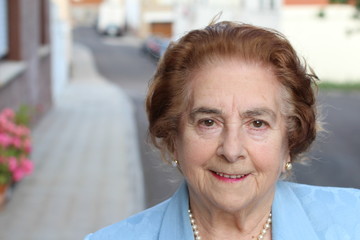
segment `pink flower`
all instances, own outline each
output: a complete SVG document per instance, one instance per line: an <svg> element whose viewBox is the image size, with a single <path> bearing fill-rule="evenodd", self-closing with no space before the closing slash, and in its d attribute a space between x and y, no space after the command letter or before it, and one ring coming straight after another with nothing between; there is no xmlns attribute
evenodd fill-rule
<svg viewBox="0 0 360 240"><path fill-rule="evenodd" d="M17 160L15 157L9 157L8 160L8 166L10 171L13 172L17 169L18 165Z"/></svg>
<svg viewBox="0 0 360 240"><path fill-rule="evenodd" d="M11 122L7 121L7 122L0 123L2 126L3 130L7 132L12 134L16 134L17 130L17 128L15 124Z"/></svg>
<svg viewBox="0 0 360 240"><path fill-rule="evenodd" d="M10 145L12 141L11 137L7 134L3 133L0 133L0 145L4 147L6 147Z"/></svg>
<svg viewBox="0 0 360 240"><path fill-rule="evenodd" d="M16 147L16 148L20 148L22 144L21 143L21 139L17 137L14 137L12 140L12 145Z"/></svg>
<svg viewBox="0 0 360 240"><path fill-rule="evenodd" d="M7 124L8 121L4 116L0 115L0 126L3 127L3 125Z"/></svg>
<svg viewBox="0 0 360 240"><path fill-rule="evenodd" d="M30 131L27 127L23 126L19 126L17 129L17 135L20 136L25 137L29 135L30 133Z"/></svg>
<svg viewBox="0 0 360 240"><path fill-rule="evenodd" d="M25 174L28 175L32 173L33 171L34 165L33 167L33 162L30 160L26 158L25 157L22 161L21 166Z"/></svg>
<svg viewBox="0 0 360 240"><path fill-rule="evenodd" d="M15 115L15 113L12 109L8 108L5 108L1 113L2 116L7 117L5 118L13 119Z"/></svg>
<svg viewBox="0 0 360 240"><path fill-rule="evenodd" d="M13 134L16 135L17 135L17 127L14 123L10 122L8 122L7 126L6 126L8 131Z"/></svg>
<svg viewBox="0 0 360 240"><path fill-rule="evenodd" d="M23 143L23 147L25 152L29 154L31 151L32 150L31 141L30 139L26 139Z"/></svg>
<svg viewBox="0 0 360 240"><path fill-rule="evenodd" d="M6 167L10 172L12 176L13 181L19 181L25 177L33 172L34 166L31 160L27 158L27 157L31 151L31 146L30 129L24 125L19 125L15 123L15 112L11 109L7 108L0 112L0 163ZM23 157L18 158L19 155Z"/></svg>
<svg viewBox="0 0 360 240"><path fill-rule="evenodd" d="M24 178L25 174L22 168L16 168L14 172L13 171L13 175L12 177L15 182L17 182Z"/></svg>

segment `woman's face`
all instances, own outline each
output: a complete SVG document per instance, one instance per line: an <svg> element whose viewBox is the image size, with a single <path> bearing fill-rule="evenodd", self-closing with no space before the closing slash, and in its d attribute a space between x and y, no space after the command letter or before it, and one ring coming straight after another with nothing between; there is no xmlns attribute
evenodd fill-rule
<svg viewBox="0 0 360 240"><path fill-rule="evenodd" d="M176 139L175 154L181 169L188 183L191 200L203 204L230 212L254 207L260 203L271 207L276 182L284 168L285 163L290 160L287 144L285 120L280 110L282 105L281 92L281 87L270 69L261 65L248 64L241 61L231 60L216 64L212 64L202 69L195 77L191 83L192 101L190 108L182 117L179 134Z"/></svg>

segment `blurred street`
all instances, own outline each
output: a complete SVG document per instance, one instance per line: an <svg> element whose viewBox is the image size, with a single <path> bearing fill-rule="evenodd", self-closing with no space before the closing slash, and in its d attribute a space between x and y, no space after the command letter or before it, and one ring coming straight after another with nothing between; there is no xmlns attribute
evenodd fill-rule
<svg viewBox="0 0 360 240"><path fill-rule="evenodd" d="M349 187L360 188L360 126L359 122L360 116L360 91L349 92L333 91L327 92L320 92L320 96L318 100L325 124L323 126L327 132L323 133L318 137L317 141L309 155L312 160L308 166L299 165L295 167L295 181L303 183L318 185L328 186Z"/></svg>
<svg viewBox="0 0 360 240"><path fill-rule="evenodd" d="M177 170L170 167L161 160L157 151L148 143L147 132L147 128L148 124L145 109L144 101L148 84L156 68L156 61L149 56L144 54L141 50L142 41L136 38L130 36L126 36L118 38L107 37L97 34L93 28L80 27L74 30L73 35L74 41L83 44L91 49L93 53L97 69L105 78L121 87L132 99L135 109L141 160L143 165L146 202L146 206L149 207L157 203L170 197L177 187L181 177Z"/></svg>
<svg viewBox="0 0 360 240"><path fill-rule="evenodd" d="M35 128L33 134L34 150L32 156L35 163L35 172L16 187L10 200L0 214L0 239L13 240L38 240L83 239L85 235L100 228L125 218L144 208L143 183L134 116L134 109L130 100L120 88L108 82L96 72L90 51L83 46L74 44L73 54L73 72L71 81L57 100L55 106Z"/></svg>

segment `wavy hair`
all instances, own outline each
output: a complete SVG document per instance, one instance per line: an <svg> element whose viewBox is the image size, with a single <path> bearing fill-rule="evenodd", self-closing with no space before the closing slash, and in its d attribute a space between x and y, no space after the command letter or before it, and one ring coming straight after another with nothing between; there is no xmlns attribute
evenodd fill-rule
<svg viewBox="0 0 360 240"><path fill-rule="evenodd" d="M307 67L306 63L299 58L296 52L284 35L274 30L233 22L224 21L216 23L212 23L203 29L194 30L189 32L177 41L171 43L160 61L156 72L149 87L146 102L146 107L149 123L149 134L153 144L161 151L165 160L173 157L175 138L178 133L180 120L190 103L191 90L189 86L194 74L209 63L215 63L227 59L238 59L250 63L259 63L270 67L283 89L283 99L286 106L282 112L286 116L287 126L288 147L292 161L301 161L300 156L307 150L315 139L320 126L317 120L315 92L317 77L311 68Z"/></svg>

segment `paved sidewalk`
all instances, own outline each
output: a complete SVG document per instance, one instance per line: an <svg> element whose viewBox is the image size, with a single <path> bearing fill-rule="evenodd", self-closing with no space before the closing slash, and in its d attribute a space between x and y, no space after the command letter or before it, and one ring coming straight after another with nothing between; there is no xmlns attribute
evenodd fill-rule
<svg viewBox="0 0 360 240"><path fill-rule="evenodd" d="M54 107L37 126L33 133L33 141L34 149L32 157L35 163L35 172L18 185L6 207L0 213L0 239L13 240L54 240L81 239L88 233L96 230L104 226L118 221L144 208L143 181L133 109L130 101L121 89L103 79L96 71L90 52L84 46L76 45L74 49L74 60L73 79L58 100Z"/></svg>

